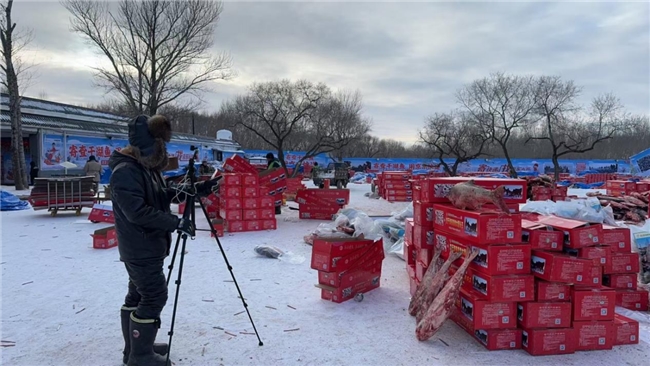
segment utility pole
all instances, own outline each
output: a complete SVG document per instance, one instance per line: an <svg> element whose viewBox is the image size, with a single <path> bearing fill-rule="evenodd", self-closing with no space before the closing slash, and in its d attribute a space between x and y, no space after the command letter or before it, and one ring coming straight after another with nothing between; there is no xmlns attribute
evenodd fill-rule
<svg viewBox="0 0 650 366"><path fill-rule="evenodd" d="M195 117L193 112L192 115L192 134L195 135Z"/></svg>

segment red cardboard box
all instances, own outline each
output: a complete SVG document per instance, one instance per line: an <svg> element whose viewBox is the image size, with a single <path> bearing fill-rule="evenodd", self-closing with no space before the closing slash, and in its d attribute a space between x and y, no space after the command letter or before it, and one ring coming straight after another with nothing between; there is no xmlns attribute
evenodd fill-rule
<svg viewBox="0 0 650 366"><path fill-rule="evenodd" d="M277 168L270 170L266 170L258 173L259 185L268 186L276 184L283 180L286 181L286 173L284 168Z"/></svg>
<svg viewBox="0 0 650 366"><path fill-rule="evenodd" d="M210 221L213 229L217 232L217 236L219 237L223 237L224 235L225 228L224 221L223 219L213 219ZM213 233L211 233L211 237L215 237Z"/></svg>
<svg viewBox="0 0 650 366"><path fill-rule="evenodd" d="M554 189L550 187L540 186L535 186L531 189L533 196L552 196L554 191Z"/></svg>
<svg viewBox="0 0 650 366"><path fill-rule="evenodd" d="M568 194L568 186L556 186L553 190L552 195L555 196L565 196L565 198Z"/></svg>
<svg viewBox="0 0 650 366"><path fill-rule="evenodd" d="M237 232L241 232L245 231L245 222L243 221L228 221L227 219L225 226L227 232L232 233Z"/></svg>
<svg viewBox="0 0 650 366"><path fill-rule="evenodd" d="M489 302L482 298L472 291L465 289L461 289L459 296L456 301L457 308L460 309L461 316L469 320L473 329L501 329L516 328L516 323L515 319L516 309L514 302Z"/></svg>
<svg viewBox="0 0 650 366"><path fill-rule="evenodd" d="M650 190L650 183L646 182L637 182L636 185L636 191L640 193L642 193Z"/></svg>
<svg viewBox="0 0 650 366"><path fill-rule="evenodd" d="M259 199L257 198L243 198L242 201L242 208L246 210L254 209L258 209L259 207ZM272 202L272 199L269 199L270 202Z"/></svg>
<svg viewBox="0 0 650 366"><path fill-rule="evenodd" d="M115 220L112 206L108 205L94 204L90 213L88 217L88 220L94 223L102 222L115 224Z"/></svg>
<svg viewBox="0 0 650 366"><path fill-rule="evenodd" d="M433 228L425 226L418 225L414 225L413 232L413 243L417 249L429 248L433 249L434 241L435 241L434 232Z"/></svg>
<svg viewBox="0 0 650 366"><path fill-rule="evenodd" d="M413 193L413 191L412 190L400 189L386 189L386 195L389 196L408 196L412 197Z"/></svg>
<svg viewBox="0 0 650 366"><path fill-rule="evenodd" d="M413 201L413 197L411 196L386 196L386 201L393 202L409 202Z"/></svg>
<svg viewBox="0 0 650 366"><path fill-rule="evenodd" d="M114 226L110 226L102 229L95 230L91 237L93 237L93 249L107 249L115 247L118 245L115 228Z"/></svg>
<svg viewBox="0 0 650 366"><path fill-rule="evenodd" d="M636 290L637 286L637 273L629 273L627 274L612 274L603 276L603 285L611 288L618 289L625 289Z"/></svg>
<svg viewBox="0 0 650 366"><path fill-rule="evenodd" d="M230 221L242 221L243 219L243 214L242 210L223 209L222 207L219 212L219 216L223 219Z"/></svg>
<svg viewBox="0 0 650 366"><path fill-rule="evenodd" d="M382 174L382 178L386 181L408 181L412 177L410 173L406 171L384 171Z"/></svg>
<svg viewBox="0 0 650 366"><path fill-rule="evenodd" d="M305 196L301 195L302 189L297 195L295 201L301 205L315 206L325 208L334 209L338 210L341 206L334 201L315 196Z"/></svg>
<svg viewBox="0 0 650 366"><path fill-rule="evenodd" d="M243 209L242 208L242 200L240 199L234 198L223 198L223 196L220 200L220 209L233 210Z"/></svg>
<svg viewBox="0 0 650 366"><path fill-rule="evenodd" d="M614 321L575 321L573 325L577 339L576 351L605 350L609 350L613 348L614 332Z"/></svg>
<svg viewBox="0 0 650 366"><path fill-rule="evenodd" d="M403 250L404 248L404 258L407 264L411 266L415 266L415 263L417 255L417 249L410 243L406 241L405 240Z"/></svg>
<svg viewBox="0 0 650 366"><path fill-rule="evenodd" d="M648 311L648 307L649 295L647 290L643 289L630 290L616 289L616 305L623 307L627 309L639 311Z"/></svg>
<svg viewBox="0 0 650 366"><path fill-rule="evenodd" d="M261 221L257 220L253 220L251 221L244 221L244 230L247 231L258 231L262 230L262 225Z"/></svg>
<svg viewBox="0 0 650 366"><path fill-rule="evenodd" d="M572 328L553 328L551 329L523 329L522 334L522 348L530 354L534 356L570 354L575 353L576 344L575 333Z"/></svg>
<svg viewBox="0 0 650 366"><path fill-rule="evenodd" d="M639 253L612 253L610 262L605 265L603 273L606 274L631 273L638 273L640 269L639 257Z"/></svg>
<svg viewBox="0 0 650 366"><path fill-rule="evenodd" d="M607 181L606 182L606 189L619 190L621 190L629 192L635 192L636 190L636 182L631 181L617 180L609 180Z"/></svg>
<svg viewBox="0 0 650 366"><path fill-rule="evenodd" d="M572 291L573 317L573 321L602 321L613 320L615 312L616 292L612 289L606 287L594 288L590 288L574 287Z"/></svg>
<svg viewBox="0 0 650 366"><path fill-rule="evenodd" d="M494 302L529 301L534 301L534 277L531 275L491 276L480 273L468 267L464 277L464 287L473 289L486 300ZM455 273L458 267L451 267L451 274Z"/></svg>
<svg viewBox="0 0 650 366"><path fill-rule="evenodd" d="M460 328L464 330L472 336L488 350L502 350L521 349L522 333L521 329L481 329L473 328L471 321L465 317L461 316L461 310L457 309L451 313L450 319L456 323Z"/></svg>
<svg viewBox="0 0 650 366"><path fill-rule="evenodd" d="M535 277L543 279L552 282L558 282L579 284L586 285L593 285L593 279L591 276L591 272L593 264L591 260L580 259L563 254L552 252L548 252L533 250L531 257L531 270ZM600 283L599 279L596 284Z"/></svg>
<svg viewBox="0 0 650 366"><path fill-rule="evenodd" d="M473 177L441 177L437 178L429 178L422 181L422 196L424 202L441 203L450 203L446 197L451 188L456 184L473 180L475 185L485 188L489 190L493 190L503 185L505 188L504 200L507 204L514 203L525 203L527 200L527 181L522 179L481 178Z"/></svg>
<svg viewBox="0 0 650 366"><path fill-rule="evenodd" d="M275 201L273 198L269 197L259 197L258 200L257 208L261 209L266 208L274 208L275 206Z"/></svg>
<svg viewBox="0 0 650 366"><path fill-rule="evenodd" d="M242 197L247 198L257 198L259 194L259 188L256 186L246 186L242 187L241 192Z"/></svg>
<svg viewBox="0 0 650 366"><path fill-rule="evenodd" d="M585 247L577 249L565 248L565 253L578 258L584 259L588 259L592 260L595 265L601 266L605 266L609 262L611 255L611 248L607 246L596 246L592 247Z"/></svg>
<svg viewBox="0 0 650 366"><path fill-rule="evenodd" d="M275 218L273 219L271 219L261 220L262 228L264 230L276 230L277 228L277 222Z"/></svg>
<svg viewBox="0 0 650 366"><path fill-rule="evenodd" d="M469 267L479 272L493 276L502 275L530 274L531 253L530 246L525 244L484 245L471 243L453 235L442 232L435 233L436 241L442 249L441 257L446 260L451 252L462 252L465 256L471 248L475 248L480 252ZM460 266L464 260L464 256L457 260L454 264Z"/></svg>
<svg viewBox="0 0 650 366"><path fill-rule="evenodd" d="M220 175L222 176L222 178L219 184L219 185L223 187L228 186L241 186L242 184L242 175L237 173L224 173Z"/></svg>
<svg viewBox="0 0 650 366"><path fill-rule="evenodd" d="M270 209L266 208L267 209L258 209L258 218L262 220L268 220L272 219L275 220L275 213L274 209Z"/></svg>
<svg viewBox="0 0 650 366"><path fill-rule="evenodd" d="M445 231L456 235L461 238L469 240L476 243L489 244L496 244L519 243L522 237L521 230L521 218L520 214L513 214L509 215L486 212L480 212L461 210L449 205L436 204L434 207L434 229Z"/></svg>
<svg viewBox="0 0 650 366"><path fill-rule="evenodd" d="M524 328L567 328L571 326L571 302L525 302L517 304L517 318L519 327Z"/></svg>
<svg viewBox="0 0 650 366"><path fill-rule="evenodd" d="M297 196L297 200L299 197L303 197L307 200L311 198L320 198L326 201L333 202L339 205L347 205L349 202L350 193L349 189L330 189L328 190L315 188L313 189L302 189L298 191Z"/></svg>
<svg viewBox="0 0 650 366"><path fill-rule="evenodd" d="M242 220L246 221L257 220L261 218L260 216L259 218L259 210L255 209L251 209L253 210L243 210L242 219Z"/></svg>
<svg viewBox="0 0 650 366"><path fill-rule="evenodd" d="M414 213L414 223L418 225L424 226L433 227L433 203L424 203L417 201L413 203Z"/></svg>
<svg viewBox="0 0 650 366"><path fill-rule="evenodd" d="M372 255L383 255L383 249L381 240L374 242L372 240L340 238L324 239L315 239L312 250L311 268L322 271L332 272L337 271L337 272L344 271L361 258Z"/></svg>
<svg viewBox="0 0 650 366"><path fill-rule="evenodd" d="M540 223L522 219L522 241L525 243L529 243L532 249L538 249L548 251L563 251L564 234L560 231L557 231L547 226Z"/></svg>
<svg viewBox="0 0 650 366"><path fill-rule="evenodd" d="M431 248L416 249L416 260L421 262L427 266L430 264L433 258L435 248L431 247Z"/></svg>
<svg viewBox="0 0 650 366"><path fill-rule="evenodd" d="M359 265L346 271L338 272L330 272L318 271L318 278L319 284L335 287L343 287L345 288L353 286L357 283L367 281L368 279L381 274L381 270L383 258L375 256L360 261Z"/></svg>
<svg viewBox="0 0 650 366"><path fill-rule="evenodd" d="M570 301L570 285L564 283L550 282L545 281L536 279L536 296L535 301L541 302L542 301Z"/></svg>
<svg viewBox="0 0 650 366"><path fill-rule="evenodd" d="M631 238L630 229L628 228L609 226L611 225L603 225L603 236L602 245L609 245L613 252L620 252L627 253L631 252Z"/></svg>
<svg viewBox="0 0 650 366"><path fill-rule="evenodd" d="M337 303L341 303L355 297L359 293L366 293L376 288L380 287L380 274L378 274L366 281L358 283L353 286L345 288L340 287L338 288L322 285L315 285L321 289L321 299L328 300Z"/></svg>
<svg viewBox="0 0 650 366"><path fill-rule="evenodd" d="M386 181L384 185L385 190L386 189L392 189L407 190L411 190L412 186L410 182L400 181Z"/></svg>
<svg viewBox="0 0 650 366"><path fill-rule="evenodd" d="M564 245L570 248L578 248L590 246L599 245L603 234L602 224L593 224L580 221L562 218L555 216L541 216L538 218L540 223L547 225L564 232Z"/></svg>
<svg viewBox="0 0 650 366"><path fill-rule="evenodd" d="M223 165L223 170L227 172L238 173L252 173L257 174L257 169L250 164L246 159L236 154L226 159Z"/></svg>
<svg viewBox="0 0 650 366"><path fill-rule="evenodd" d="M249 186L256 187L260 185L258 173L253 174L249 173L243 173L245 174L241 174L241 183L243 187Z"/></svg>
<svg viewBox="0 0 650 366"><path fill-rule="evenodd" d="M625 190L617 189L607 189L606 191L608 196L617 197L621 197L627 195L632 192L636 192L634 191Z"/></svg>
<svg viewBox="0 0 650 366"><path fill-rule="evenodd" d="M616 313L614 321L614 330L613 345L624 345L639 344L639 325L638 321L637 321Z"/></svg>
<svg viewBox="0 0 650 366"><path fill-rule="evenodd" d="M550 194L533 193L532 196L532 201L543 201L552 200L553 198L554 197Z"/></svg>

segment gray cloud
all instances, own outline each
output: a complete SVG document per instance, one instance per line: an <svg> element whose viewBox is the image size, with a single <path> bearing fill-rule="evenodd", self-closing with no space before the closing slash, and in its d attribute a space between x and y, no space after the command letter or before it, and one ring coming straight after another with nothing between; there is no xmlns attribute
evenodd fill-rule
<svg viewBox="0 0 650 366"><path fill-rule="evenodd" d="M326 83L336 89L359 89L364 96L365 111L375 122L374 132L379 136L413 141L426 116L434 112L443 112L455 107L455 91L464 84L495 71L559 75L585 87L580 102L587 103L597 94L611 91L619 96L632 113L650 113L650 5L646 3L393 3L371 2L360 3L226 2L220 23L216 31L214 51L229 51L239 76L234 81L213 83L214 93L206 94L204 110L217 111L222 101L246 90L249 84L256 81L303 78ZM35 36L34 49L45 57L41 62L38 78L27 94L37 96L42 90L53 100L86 104L101 102L103 90L94 86L88 65L91 54L79 37L68 30L69 15L59 3L17 2L15 17L20 26L32 28Z"/></svg>

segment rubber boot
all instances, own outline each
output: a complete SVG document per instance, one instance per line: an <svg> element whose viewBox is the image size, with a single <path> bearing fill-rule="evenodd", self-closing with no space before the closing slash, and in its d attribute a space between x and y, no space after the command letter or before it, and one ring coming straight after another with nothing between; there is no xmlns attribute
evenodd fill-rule
<svg viewBox="0 0 650 366"><path fill-rule="evenodd" d="M275 214L278 215L282 213L282 211L281 206L275 206Z"/></svg>
<svg viewBox="0 0 650 366"><path fill-rule="evenodd" d="M154 352L153 347L157 332L160 326L160 319L140 319L135 316L135 311L130 316L130 344L131 348L127 366L171 366L171 361L167 362L167 357Z"/></svg>
<svg viewBox="0 0 650 366"><path fill-rule="evenodd" d="M134 307L129 307L123 306L121 309L121 317L122 331L125 343L125 346L123 352L123 363L125 366L128 362L130 351L130 314L137 309ZM168 344L162 343L154 343L153 348L155 353L162 355L166 355L168 351Z"/></svg>

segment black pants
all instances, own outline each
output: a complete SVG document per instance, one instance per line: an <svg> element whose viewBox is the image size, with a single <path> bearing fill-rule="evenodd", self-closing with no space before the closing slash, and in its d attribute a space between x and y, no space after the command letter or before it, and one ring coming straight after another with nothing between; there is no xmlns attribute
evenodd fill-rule
<svg viewBox="0 0 650 366"><path fill-rule="evenodd" d="M158 319L168 299L168 290L166 282L166 278L163 272L164 260L153 260L151 261L125 262L125 266L129 276L128 291L125 300L124 305L128 307L137 307L136 312L136 316L141 319Z"/></svg>

